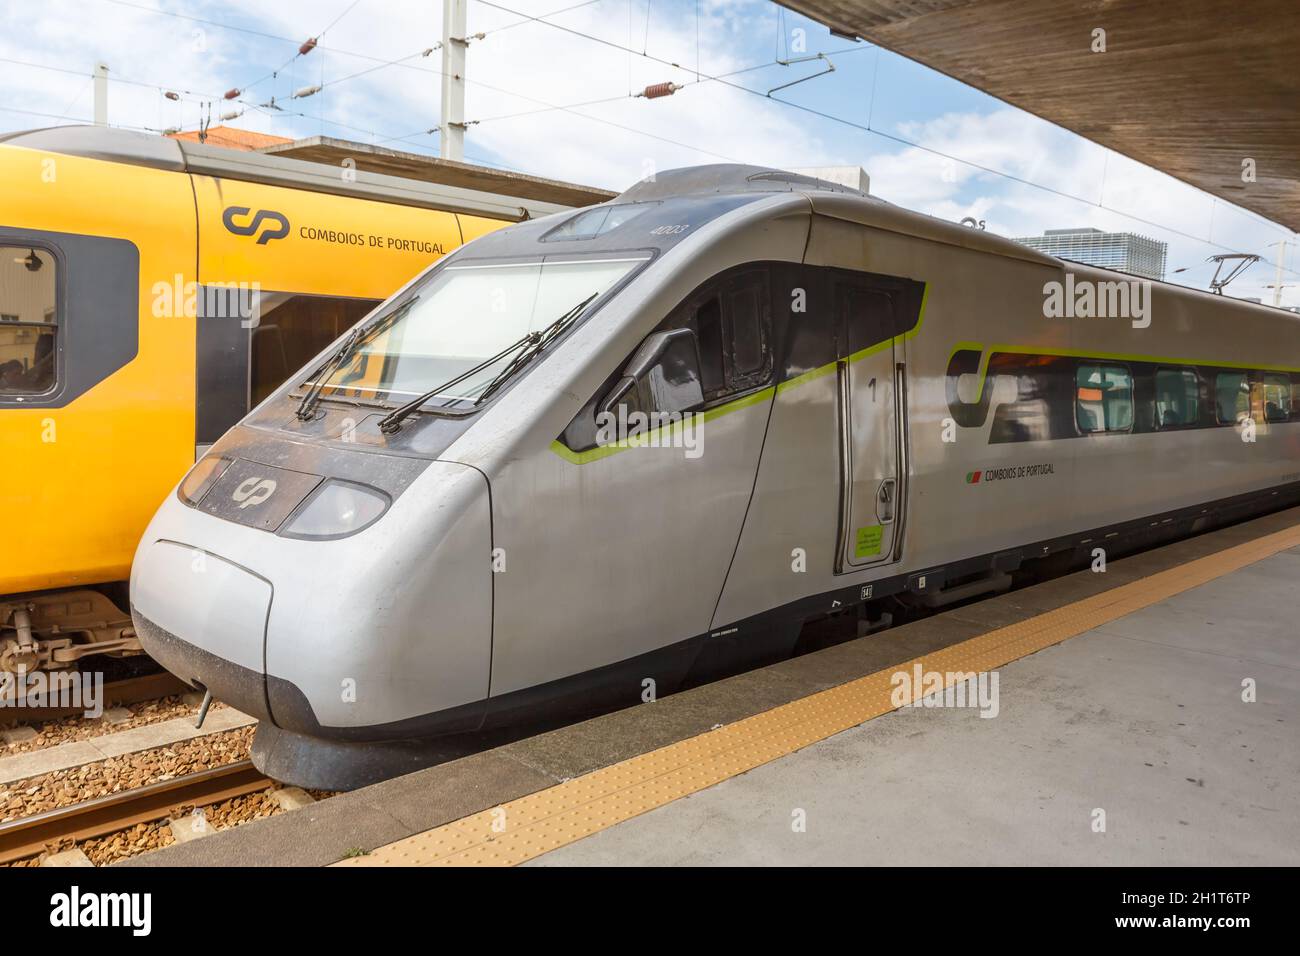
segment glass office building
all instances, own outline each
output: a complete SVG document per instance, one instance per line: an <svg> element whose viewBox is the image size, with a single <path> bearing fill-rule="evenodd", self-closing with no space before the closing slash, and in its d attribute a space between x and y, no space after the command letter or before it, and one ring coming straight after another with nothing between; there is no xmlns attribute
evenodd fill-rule
<svg viewBox="0 0 1300 956"><path fill-rule="evenodd" d="M1014 240L1037 250L1061 258L1157 280L1163 280L1166 266L1167 243L1132 233L1109 233L1093 228L1049 229L1040 237L1019 238Z"/></svg>

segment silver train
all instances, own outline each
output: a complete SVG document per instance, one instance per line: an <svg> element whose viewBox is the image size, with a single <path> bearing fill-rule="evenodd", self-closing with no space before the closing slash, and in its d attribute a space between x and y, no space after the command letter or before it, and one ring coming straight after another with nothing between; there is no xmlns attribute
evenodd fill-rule
<svg viewBox="0 0 1300 956"><path fill-rule="evenodd" d="M663 173L601 206L513 226L475 240L416 278L228 432L161 506L137 549L131 583L134 621L144 648L175 675L260 718L253 759L266 774L302 785L348 788L425 763L441 738L514 725L575 707L632 705L718 671L789 654L804 623L831 615L875 615L883 604L933 607L1005 586L1016 571L1186 533L1300 500L1300 319L1284 312L1060 261L988 234L936 220L828 183L754 167L710 166Z"/></svg>

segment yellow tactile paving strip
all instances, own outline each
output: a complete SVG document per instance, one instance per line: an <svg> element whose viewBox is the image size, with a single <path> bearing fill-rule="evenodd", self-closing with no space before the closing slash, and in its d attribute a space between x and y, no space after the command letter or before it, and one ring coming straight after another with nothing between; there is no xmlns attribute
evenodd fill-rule
<svg viewBox="0 0 1300 956"><path fill-rule="evenodd" d="M630 759L385 846L333 865L516 865L739 774L896 709L891 700L893 674L919 666L927 673L987 672L1300 544L1300 529L1297 525L1013 624L728 725Z"/></svg>

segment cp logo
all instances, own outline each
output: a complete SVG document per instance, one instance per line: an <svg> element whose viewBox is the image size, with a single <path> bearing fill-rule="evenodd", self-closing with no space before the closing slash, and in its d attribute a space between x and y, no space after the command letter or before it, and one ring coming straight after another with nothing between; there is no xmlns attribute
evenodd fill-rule
<svg viewBox="0 0 1300 956"><path fill-rule="evenodd" d="M277 488L277 483L272 479L265 479L253 476L240 483L232 493L232 499L238 503L241 510L247 507L259 504L269 498Z"/></svg>
<svg viewBox="0 0 1300 956"><path fill-rule="evenodd" d="M246 225L236 225L235 218L247 216L251 211L248 207L230 206L223 211L223 222L226 228L234 234L244 236L253 235L264 222L268 224L257 240L257 244L265 244L271 240L286 237L289 231L289 221L282 213L268 210L259 210L254 214L251 222Z"/></svg>

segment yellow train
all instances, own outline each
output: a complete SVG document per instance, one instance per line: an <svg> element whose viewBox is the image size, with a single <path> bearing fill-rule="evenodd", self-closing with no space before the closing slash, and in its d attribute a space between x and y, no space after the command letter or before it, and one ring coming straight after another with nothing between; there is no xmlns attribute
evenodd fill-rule
<svg viewBox="0 0 1300 956"><path fill-rule="evenodd" d="M605 193L457 164L439 164L441 184L373 171L398 155L347 144L315 140L313 156L338 162L312 162L102 128L65 127L0 136L0 677L6 671L69 667L88 654L124 655L139 650L127 611L125 583L137 541L159 502L207 445L344 330L441 254L504 223L603 200ZM446 184L450 175L472 186Z"/></svg>

